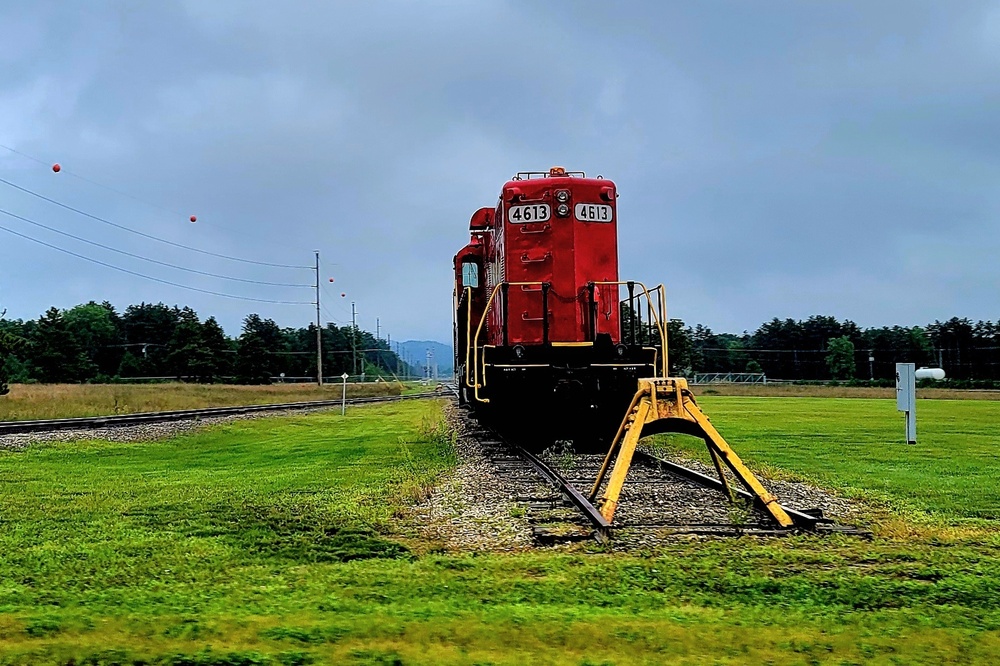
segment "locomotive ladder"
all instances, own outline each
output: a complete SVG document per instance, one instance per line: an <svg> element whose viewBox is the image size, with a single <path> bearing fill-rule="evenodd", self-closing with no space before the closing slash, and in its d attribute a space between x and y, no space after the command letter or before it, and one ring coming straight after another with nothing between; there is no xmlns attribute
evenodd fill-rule
<svg viewBox="0 0 1000 666"><path fill-rule="evenodd" d="M639 440L644 435L669 432L674 432L703 437L723 487L730 500L735 498L723 470L723 463L747 490L770 514L781 527L793 527L793 520L780 505L774 495L768 492L727 443L698 406L684 378L639 379L638 389L610 447L590 493L589 500L596 503L604 517L611 523L618 504L621 491ZM598 493L613 461L614 465L603 495L598 500Z"/></svg>

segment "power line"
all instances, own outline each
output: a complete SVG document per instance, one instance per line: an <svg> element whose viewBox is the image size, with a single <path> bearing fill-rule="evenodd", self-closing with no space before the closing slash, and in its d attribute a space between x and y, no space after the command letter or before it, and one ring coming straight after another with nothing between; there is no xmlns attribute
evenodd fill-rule
<svg viewBox="0 0 1000 666"><path fill-rule="evenodd" d="M1 147L9 151L36 162L43 165L48 166L48 164L37 158L22 152L4 144L0 144L0 148Z"/></svg>
<svg viewBox="0 0 1000 666"><path fill-rule="evenodd" d="M346 320L348 313L345 305L342 298L335 298L327 289L327 284L322 284L323 292L327 297L329 301L337 304L335 307L342 311L343 316ZM340 294L344 294L341 291Z"/></svg>
<svg viewBox="0 0 1000 666"><path fill-rule="evenodd" d="M332 323L338 323L337 319L324 303L321 305L323 313L327 316Z"/></svg>
<svg viewBox="0 0 1000 666"><path fill-rule="evenodd" d="M291 283L279 283L246 279L207 272L181 266L146 257L99 243L49 226L0 208L0 213L50 231L97 247L124 255L175 269L206 276L228 280L261 285L284 287L312 287L310 285Z"/></svg>
<svg viewBox="0 0 1000 666"><path fill-rule="evenodd" d="M178 216L187 217L187 214L136 196L126 191L121 190L98 181L85 177L74 171L68 169L60 164L60 172L122 196L126 197L144 205ZM52 161L47 162L34 156L1 143L0 147L37 163L49 169L53 166ZM232 226L217 225L222 228L234 230ZM284 247L291 249L292 245L286 243ZM301 248L295 248L297 252Z"/></svg>
<svg viewBox="0 0 1000 666"><path fill-rule="evenodd" d="M63 168L61 172L83 181L110 191L138 202L176 215L183 216L184 214L178 211L139 198L127 192L112 187L103 183L87 178L67 169ZM47 162L6 145L0 143L0 147L47 167L51 165Z"/></svg>
<svg viewBox="0 0 1000 666"><path fill-rule="evenodd" d="M228 260L271 267L314 270L313 266L293 265L265 262L234 257L192 247L135 230L60 202L56 200L13 183L0 177L0 182L25 193L40 199L107 225L156 241L191 251Z"/></svg>
<svg viewBox="0 0 1000 666"><path fill-rule="evenodd" d="M5 231L11 234L90 262L122 272L160 283L189 290L232 299L277 304L300 305L310 304L310 302L292 301L283 301L240 296L193 287L154 277L107 263L40 240L0 225L0 230Z"/></svg>

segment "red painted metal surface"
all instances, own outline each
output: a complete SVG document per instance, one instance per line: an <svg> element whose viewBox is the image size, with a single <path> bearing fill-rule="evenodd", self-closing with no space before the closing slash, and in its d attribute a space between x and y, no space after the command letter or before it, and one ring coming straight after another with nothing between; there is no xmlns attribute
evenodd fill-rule
<svg viewBox="0 0 1000 666"><path fill-rule="evenodd" d="M552 176L510 181L504 185L491 227L483 237L487 295L500 282L548 282L552 285L548 295L549 342L582 342L591 340L588 282L618 281L616 193L614 183L608 180L566 176ZM500 298L495 299L487 316L488 344L503 345L503 315L507 315L507 344L540 344L543 340L543 298L540 284L510 286L506 308ZM609 285L596 287L597 313L597 332L610 334L615 342L619 341L618 287ZM576 217L580 205L601 206L607 221L592 221ZM548 206L549 216L538 215L536 206ZM526 221L514 219L530 208L531 217ZM556 196L560 191L569 193L568 201L560 202ZM560 203L568 206L568 216L558 215Z"/></svg>

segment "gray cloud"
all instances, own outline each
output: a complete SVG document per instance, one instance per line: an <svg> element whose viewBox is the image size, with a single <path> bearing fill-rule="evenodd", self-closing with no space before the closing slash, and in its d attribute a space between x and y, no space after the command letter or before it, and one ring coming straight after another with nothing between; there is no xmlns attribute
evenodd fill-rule
<svg viewBox="0 0 1000 666"><path fill-rule="evenodd" d="M373 329L375 317L396 338L450 339L450 259L467 238L466 223L474 209L494 202L503 182L516 171L558 164L615 179L620 188L620 257L624 276L669 284L672 316L736 332L774 316L836 315L866 325L921 323L953 315L996 319L1000 287L997 177L1000 173L1000 7L995 3L647 3L411 2L332 3L192 2L32 3L0 9L10 36L0 47L0 143L67 168L61 175L0 148L0 176L95 214L180 243L256 259L311 264L313 248L324 254L325 318L349 322L351 300L357 303L362 325ZM311 307L256 304L222 299L123 276L0 232L0 302L14 317L34 317L50 305L65 307L93 298L123 305L142 300L189 304L235 333L244 314L255 311L292 327L311 321ZM311 282L311 273L246 267L157 245L2 188L0 207L132 252L240 277ZM88 248L0 216L0 224L124 267L202 288L278 300L311 300L309 290L255 288L182 274ZM142 202L73 177L73 173L110 186Z"/></svg>

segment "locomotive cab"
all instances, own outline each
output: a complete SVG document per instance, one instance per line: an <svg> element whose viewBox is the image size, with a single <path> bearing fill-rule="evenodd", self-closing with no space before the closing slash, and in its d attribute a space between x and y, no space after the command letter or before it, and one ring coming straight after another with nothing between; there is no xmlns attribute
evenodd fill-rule
<svg viewBox="0 0 1000 666"><path fill-rule="evenodd" d="M460 404L468 404L468 368L471 333L481 320L486 299L485 292L485 277L483 273L483 243L482 236L492 223L493 208L482 208L475 213L470 222L471 241L453 259L455 284L454 297L453 348L455 356L454 366L459 393Z"/></svg>

